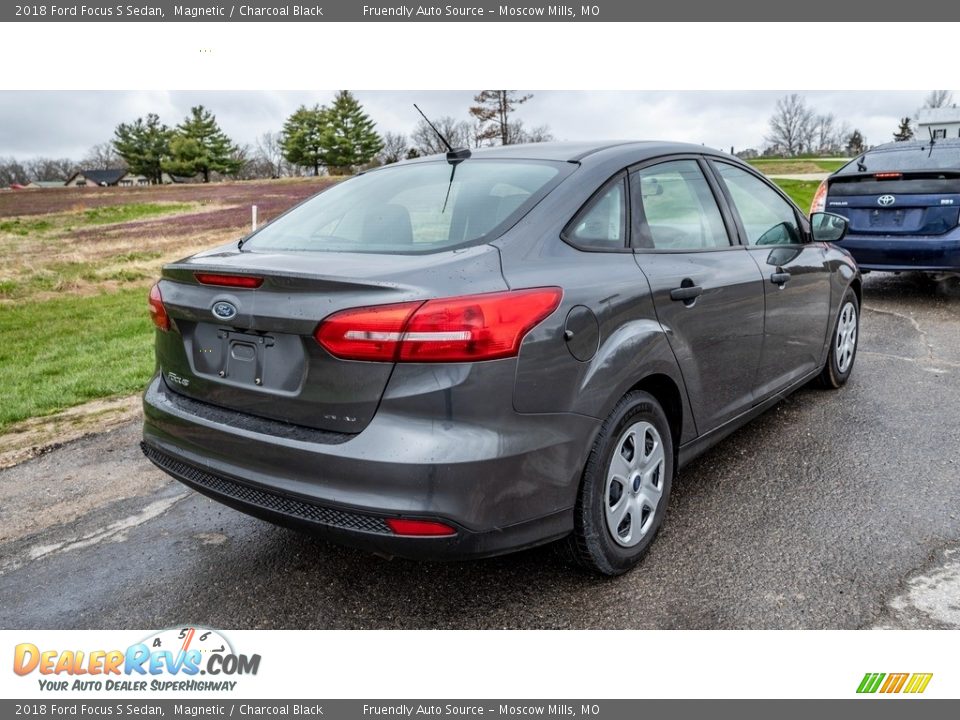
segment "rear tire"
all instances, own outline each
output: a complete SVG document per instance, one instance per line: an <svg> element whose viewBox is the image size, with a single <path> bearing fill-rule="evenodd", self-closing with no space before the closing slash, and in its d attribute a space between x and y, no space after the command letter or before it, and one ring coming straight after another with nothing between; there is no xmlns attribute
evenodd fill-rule
<svg viewBox="0 0 960 720"><path fill-rule="evenodd" d="M841 301L840 308L830 339L830 348L825 366L817 379L820 386L829 389L838 389L846 383L852 371L855 360L859 337L860 306L856 295L852 289L848 287Z"/></svg>
<svg viewBox="0 0 960 720"><path fill-rule="evenodd" d="M619 575L632 569L647 552L662 524L668 503L674 470L673 440L666 415L655 398L643 391L635 391L624 396L604 422L586 463L574 513L574 531L566 541L565 554L581 566L607 576Z"/></svg>

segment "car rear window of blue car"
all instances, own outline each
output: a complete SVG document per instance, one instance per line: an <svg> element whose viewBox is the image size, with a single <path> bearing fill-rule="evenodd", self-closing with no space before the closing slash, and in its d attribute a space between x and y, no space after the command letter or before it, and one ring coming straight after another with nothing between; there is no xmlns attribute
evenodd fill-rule
<svg viewBox="0 0 960 720"><path fill-rule="evenodd" d="M257 232L244 243L243 249L262 252L285 251L310 251L384 253L412 253L435 252L493 239L510 227L571 170L568 163L532 161L470 159L453 165L444 160L383 168L346 180L300 205Z"/></svg>
<svg viewBox="0 0 960 720"><path fill-rule="evenodd" d="M908 143L902 148L880 149L868 151L839 170L836 175L870 174L883 173L949 170L960 172L960 141L939 141L932 145L928 142L924 143Z"/></svg>

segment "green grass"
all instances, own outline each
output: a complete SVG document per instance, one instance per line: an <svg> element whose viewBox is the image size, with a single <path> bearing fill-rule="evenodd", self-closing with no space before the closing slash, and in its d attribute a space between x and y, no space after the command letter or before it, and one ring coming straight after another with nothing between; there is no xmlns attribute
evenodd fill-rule
<svg viewBox="0 0 960 720"><path fill-rule="evenodd" d="M153 370L152 329L148 314L145 288L137 288L109 294L81 297L65 296L59 299L0 306L0 385L3 389L3 401L0 405L0 432L13 423L32 417L46 415L90 400L135 393L145 386Z"/></svg>
<svg viewBox="0 0 960 720"><path fill-rule="evenodd" d="M84 223L90 225L95 225L128 222L133 220L186 211L194 206L188 203L131 203L122 205L97 207L83 211Z"/></svg>
<svg viewBox="0 0 960 720"><path fill-rule="evenodd" d="M43 232L52 228L53 224L47 220L24 220L17 218L17 219L0 222L0 232L13 234L19 236L27 236L39 232Z"/></svg>
<svg viewBox="0 0 960 720"><path fill-rule="evenodd" d="M790 196L803 212L808 212L814 195L819 184L818 181L795 180L783 179L773 179L773 182L776 184Z"/></svg>
<svg viewBox="0 0 960 720"><path fill-rule="evenodd" d="M815 159L814 158L757 158L746 161L765 174L807 174L833 172L846 164L849 160L839 159Z"/></svg>

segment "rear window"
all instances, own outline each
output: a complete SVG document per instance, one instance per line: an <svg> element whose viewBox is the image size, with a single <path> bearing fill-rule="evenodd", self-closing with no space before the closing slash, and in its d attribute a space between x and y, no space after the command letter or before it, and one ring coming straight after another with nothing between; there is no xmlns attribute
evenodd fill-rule
<svg viewBox="0 0 960 720"><path fill-rule="evenodd" d="M565 163L495 160L467 160L453 166L444 161L389 167L352 178L312 198L263 228L244 243L244 250L339 251L369 253L415 253L434 252L494 238L508 228L548 192L572 166Z"/></svg>
<svg viewBox="0 0 960 720"><path fill-rule="evenodd" d="M940 142L931 146L927 143L915 144L902 148L868 151L839 170L837 175L847 175L863 173L901 172L941 170L960 170L960 144Z"/></svg>

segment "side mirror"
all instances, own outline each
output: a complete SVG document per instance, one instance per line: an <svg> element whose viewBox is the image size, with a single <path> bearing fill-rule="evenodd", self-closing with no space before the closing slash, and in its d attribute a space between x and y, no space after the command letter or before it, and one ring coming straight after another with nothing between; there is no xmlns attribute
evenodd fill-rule
<svg viewBox="0 0 960 720"><path fill-rule="evenodd" d="M810 215L812 236L814 241L831 243L841 241L846 234L849 226L847 218L836 214L823 212L817 212Z"/></svg>

